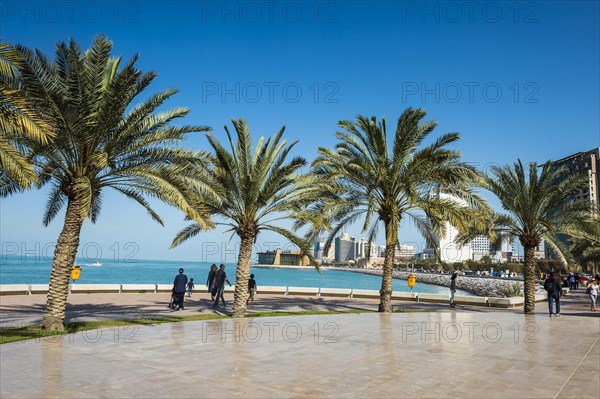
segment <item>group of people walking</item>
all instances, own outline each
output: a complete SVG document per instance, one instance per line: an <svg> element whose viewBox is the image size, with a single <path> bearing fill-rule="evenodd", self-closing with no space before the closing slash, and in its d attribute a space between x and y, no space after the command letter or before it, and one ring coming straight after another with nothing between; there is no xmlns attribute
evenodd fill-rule
<svg viewBox="0 0 600 399"><path fill-rule="evenodd" d="M560 274L548 273L544 282L544 288L548 295L549 317L560 317L560 300L563 293L562 291L563 285ZM597 311L596 305L599 289L600 275L597 274L594 279L590 280L586 288L586 292L590 299L591 303L591 311ZM450 307L456 307L454 298L456 290L456 280L458 275L458 271L454 271L451 277L450 290ZM567 280L569 288L576 291L579 288L580 278L578 274L570 274Z"/></svg>
<svg viewBox="0 0 600 399"><path fill-rule="evenodd" d="M216 264L212 264L207 278L206 285L210 294L213 308L217 308L220 300L224 308L226 304L224 297L225 283L232 285L227 277L224 264L221 264L218 268ZM186 289L188 293L188 297L190 297L195 286L192 278L188 281L187 277L184 273L184 269L180 267L179 274L174 278L171 302L168 307L176 311L185 309L183 303ZM248 282L248 287L249 295L245 303L251 305L254 303L254 297L257 287L254 277L252 273Z"/></svg>
<svg viewBox="0 0 600 399"><path fill-rule="evenodd" d="M549 273L544 283L544 288L548 295L549 317L560 317L560 299L563 294L562 290L563 286L561 279L560 274ZM587 286L586 290L591 302L591 311L596 311L596 303L599 289L598 282L600 280L600 276L596 275L594 279L590 280ZM580 280L579 275L570 274L567 280L569 288L577 291Z"/></svg>

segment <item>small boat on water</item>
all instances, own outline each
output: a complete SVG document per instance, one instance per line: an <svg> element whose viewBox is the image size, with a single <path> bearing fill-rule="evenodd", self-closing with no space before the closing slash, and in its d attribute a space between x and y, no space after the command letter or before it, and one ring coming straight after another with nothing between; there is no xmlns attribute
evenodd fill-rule
<svg viewBox="0 0 600 399"><path fill-rule="evenodd" d="M94 263L87 265L89 266L98 267L102 266L102 263L98 262L94 262Z"/></svg>

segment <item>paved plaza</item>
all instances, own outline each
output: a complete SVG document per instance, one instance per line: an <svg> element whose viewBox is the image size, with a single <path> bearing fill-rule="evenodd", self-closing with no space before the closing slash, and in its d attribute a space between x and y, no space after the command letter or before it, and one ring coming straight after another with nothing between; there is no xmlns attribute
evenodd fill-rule
<svg viewBox="0 0 600 399"><path fill-rule="evenodd" d="M0 395L3 399L53 397L76 398L100 397L315 398L329 397L478 398L600 398L600 316L590 312L583 292L570 294L563 302L562 318L548 318L546 303L537 303L535 315L523 315L521 309L505 310L463 307L451 310L442 305L398 302L401 307L434 309L439 311L400 313L385 315L373 313L211 320L101 330L0 345ZM132 313L129 317L152 312L165 312L170 315L213 311L200 306L206 298L196 297L198 307L189 301L185 312L168 312L163 302L150 295L111 295L124 303L122 312L105 297L93 295L70 295L69 318L85 319L95 315L82 316L84 310L96 309L99 318ZM376 308L376 300L270 297L262 297L254 310L298 310ZM43 298L20 297L22 314L19 319L18 297L0 297L0 320L4 323L30 322L40 315Z"/></svg>

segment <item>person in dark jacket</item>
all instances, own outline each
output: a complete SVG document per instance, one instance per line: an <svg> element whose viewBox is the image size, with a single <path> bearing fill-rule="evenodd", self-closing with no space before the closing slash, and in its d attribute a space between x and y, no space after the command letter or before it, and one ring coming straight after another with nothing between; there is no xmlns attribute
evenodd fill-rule
<svg viewBox="0 0 600 399"><path fill-rule="evenodd" d="M184 273L184 268L179 268L179 274L175 277L173 285L173 292L175 297L174 304L174 310L178 311L184 309L183 303L188 281L187 277Z"/></svg>
<svg viewBox="0 0 600 399"><path fill-rule="evenodd" d="M225 269L225 265L221 264L219 269L216 274L215 279L216 293L215 298L213 303L213 307L216 308L219 302L219 299L221 299L224 307L227 305L224 299L224 285L226 281L231 288L231 284L226 276Z"/></svg>
<svg viewBox="0 0 600 399"><path fill-rule="evenodd" d="M215 283L216 281L215 279L218 268L217 268L216 264L212 264L209 272L206 284L209 293L211 293L211 301L214 301L214 298L216 294L216 287Z"/></svg>
<svg viewBox="0 0 600 399"><path fill-rule="evenodd" d="M458 275L458 271L454 271L451 278L450 291L450 305L451 307L455 307L454 297L456 290L456 279Z"/></svg>
<svg viewBox="0 0 600 399"><path fill-rule="evenodd" d="M560 297L562 294L562 283L560 277L558 273L554 276L550 273L544 283L544 289L548 292L548 297L549 317L552 317L553 313L553 303L556 302L556 308L555 317L560 317Z"/></svg>

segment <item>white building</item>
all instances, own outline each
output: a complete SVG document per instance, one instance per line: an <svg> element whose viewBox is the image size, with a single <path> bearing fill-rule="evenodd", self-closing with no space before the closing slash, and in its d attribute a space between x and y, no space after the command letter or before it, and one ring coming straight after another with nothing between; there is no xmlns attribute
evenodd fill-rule
<svg viewBox="0 0 600 399"><path fill-rule="evenodd" d="M508 235L507 231L500 229L496 233L500 235L501 242L498 250L490 241L489 238L483 235L478 236L464 246L458 245L455 241L459 233L457 229L448 222L445 223L446 231L444 236L436 241L442 262L462 262L470 259L478 262L484 256L490 256L494 262L509 262L514 252L514 242ZM442 198L454 200L460 204L467 206L466 202L450 195L441 193L443 194L438 194Z"/></svg>
<svg viewBox="0 0 600 399"><path fill-rule="evenodd" d="M364 258L366 257L368 241L364 237L356 243L357 247L357 258ZM378 245L372 242L370 250L370 257L385 257L385 245Z"/></svg>
<svg viewBox="0 0 600 399"><path fill-rule="evenodd" d="M405 245L401 244L400 246L395 249L395 254L394 258L397 259L411 259L415 256L416 252L415 246L411 245Z"/></svg>
<svg viewBox="0 0 600 399"><path fill-rule="evenodd" d="M488 237L484 235L477 236L469 243L472 253L471 259L479 262L483 256L490 256L493 262L502 263L510 261L514 251L514 243L506 231L500 229L495 233L498 234L501 241L499 247L492 244Z"/></svg>
<svg viewBox="0 0 600 399"><path fill-rule="evenodd" d="M442 237L438 237L437 244L440 255L441 261L449 263L456 262L462 262L471 258L471 250L470 245L463 246L456 244L455 240L459 234L458 230L449 222L445 222L445 235ZM436 195L442 199L447 199L456 202L460 205L467 206L465 201L451 195L443 193L437 193Z"/></svg>

